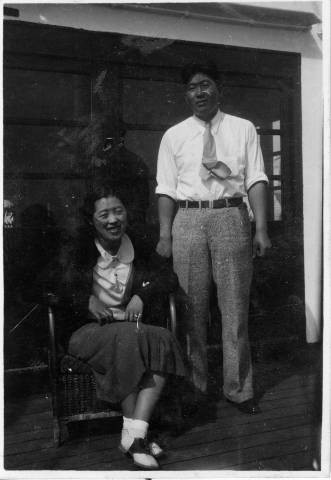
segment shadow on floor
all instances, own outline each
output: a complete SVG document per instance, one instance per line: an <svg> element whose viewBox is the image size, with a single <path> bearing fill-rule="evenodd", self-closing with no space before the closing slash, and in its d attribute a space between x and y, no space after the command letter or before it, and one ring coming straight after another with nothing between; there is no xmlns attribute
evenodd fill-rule
<svg viewBox="0 0 331 480"><path fill-rule="evenodd" d="M254 389L258 402L269 391L293 375L308 375L312 373L317 373L312 389L314 414L316 426L321 423L322 371L322 350L321 345L294 344L266 345L263 352L258 355L258 360L253 361L254 379ZM168 409L160 422L155 424L155 429L159 436L166 444L171 437L181 435L195 427L214 422L217 418L217 406L219 401L224 398L222 391L222 373L221 354L220 350L212 349L209 356L209 383L207 395L199 395L190 385L186 384L179 393L180 407L177 411L172 412ZM171 403L167 402L168 408Z"/></svg>

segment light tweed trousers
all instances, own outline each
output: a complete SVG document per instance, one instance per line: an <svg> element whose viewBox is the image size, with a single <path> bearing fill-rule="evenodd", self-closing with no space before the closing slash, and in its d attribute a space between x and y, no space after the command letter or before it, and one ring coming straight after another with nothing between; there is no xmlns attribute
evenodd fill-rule
<svg viewBox="0 0 331 480"><path fill-rule="evenodd" d="M209 315L209 295L212 277L216 285L218 304L222 317L223 373L223 393L229 400L240 403L253 397L251 356L248 335L248 313L252 266L251 229L246 204L240 206L220 209L200 208L191 209L179 208L173 223L173 250L174 268L178 276L180 284L186 295L185 331L189 345L189 361L192 373L192 380L195 386L202 391L207 391L207 326Z"/></svg>

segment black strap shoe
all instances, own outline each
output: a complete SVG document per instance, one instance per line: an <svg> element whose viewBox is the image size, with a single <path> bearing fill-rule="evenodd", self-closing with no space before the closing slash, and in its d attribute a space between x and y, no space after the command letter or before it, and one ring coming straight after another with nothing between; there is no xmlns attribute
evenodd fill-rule
<svg viewBox="0 0 331 480"><path fill-rule="evenodd" d="M124 452L120 445L120 450L128 456L132 458L134 464L138 467L145 470L156 470L160 468L160 465L151 453L145 439L139 438L135 438L129 449Z"/></svg>

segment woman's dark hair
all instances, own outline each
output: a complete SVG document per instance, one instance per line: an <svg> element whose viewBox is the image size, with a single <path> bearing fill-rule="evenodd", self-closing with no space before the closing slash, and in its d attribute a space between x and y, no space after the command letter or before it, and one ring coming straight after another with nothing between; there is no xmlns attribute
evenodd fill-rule
<svg viewBox="0 0 331 480"><path fill-rule="evenodd" d="M95 178L91 183L86 194L84 199L83 204L80 210L85 224L90 226L95 209L95 202L100 199L110 196L118 198L123 204L126 207L128 200L129 193L127 187L126 187L118 182L116 184L113 179L110 179L106 177L101 178Z"/></svg>
<svg viewBox="0 0 331 480"><path fill-rule="evenodd" d="M202 73L209 76L213 80L218 83L219 78L219 74L215 63L211 61L204 63L197 63L193 62L184 66L181 73L183 83L186 85L190 80L193 76L199 73Z"/></svg>

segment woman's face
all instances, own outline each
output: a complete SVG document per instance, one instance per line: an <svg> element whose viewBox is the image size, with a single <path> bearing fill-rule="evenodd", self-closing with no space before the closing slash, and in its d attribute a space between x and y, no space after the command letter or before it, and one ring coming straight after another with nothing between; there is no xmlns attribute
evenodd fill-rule
<svg viewBox="0 0 331 480"><path fill-rule="evenodd" d="M100 240L106 244L113 245L119 242L125 232L127 224L127 213L125 208L121 201L118 198L111 196L99 199L95 203L95 210L93 216L93 224Z"/></svg>

